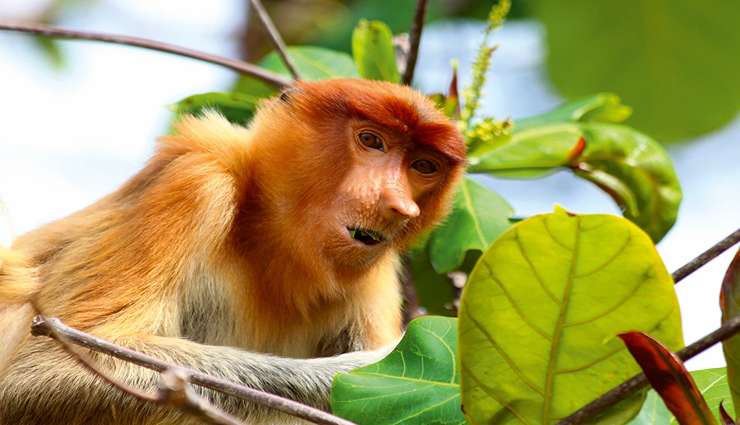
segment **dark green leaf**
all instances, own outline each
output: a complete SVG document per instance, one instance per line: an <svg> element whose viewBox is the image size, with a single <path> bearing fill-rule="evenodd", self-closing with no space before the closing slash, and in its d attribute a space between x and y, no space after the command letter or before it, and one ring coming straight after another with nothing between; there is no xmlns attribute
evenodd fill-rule
<svg viewBox="0 0 740 425"><path fill-rule="evenodd" d="M178 116L186 114L195 115L199 115L205 110L216 110L225 116L230 122L241 125L245 125L251 118L256 109L257 98L241 93L234 92L230 93L216 92L207 93L190 96L180 101L174 105L174 110Z"/></svg>
<svg viewBox="0 0 740 425"><path fill-rule="evenodd" d="M391 31L386 24L380 21L370 21L363 19L358 24L353 33L352 40L352 50L355 63L360 74L363 78L388 81L396 83L400 83L400 76L397 66Z"/></svg>
<svg viewBox="0 0 740 425"><path fill-rule="evenodd" d="M460 408L460 390L459 381L460 373L455 356L457 349L457 321L453 318L427 316L412 321L399 345L390 355L380 362L345 374L335 376L331 397L332 412L360 424L384 425L397 424L442 425L465 424Z"/></svg>
<svg viewBox="0 0 740 425"><path fill-rule="evenodd" d="M473 424L508 423L552 424L638 372L639 368L616 335L631 330L650 332L674 350L683 346L679 308L672 280L648 236L629 221L611 215L573 215L562 210L533 217L511 227L485 252L469 277L462 296L459 321L459 349L462 372L462 392L466 416ZM641 398L636 398L612 411L612 415L639 409ZM595 423L614 423L614 416L607 416Z"/></svg>
<svg viewBox="0 0 740 425"><path fill-rule="evenodd" d="M612 197L622 210L624 215L644 229L657 242L666 234L675 221L682 196L680 185L669 156L659 144L645 135L622 125L592 122L558 124L536 127L513 134L510 141L490 150L480 157L472 159L468 171L502 177L540 177L562 168L569 169L579 176L595 184Z"/></svg>
<svg viewBox="0 0 740 425"><path fill-rule="evenodd" d="M410 266L414 285L419 305L425 309L429 314L442 315L450 316L455 310L451 308L456 296L456 292L452 283L446 273L439 273L435 271L430 261L428 253L428 244L425 243L419 247L413 248L409 254Z"/></svg>
<svg viewBox="0 0 740 425"><path fill-rule="evenodd" d="M566 7L559 1L533 1L534 10L544 25L548 55L547 68L551 80L557 89L568 98L575 99L601 90L617 93L636 110L629 123L663 141L691 138L719 128L736 118L740 104L740 85L736 82L740 71L740 33L737 29L737 21L740 14L740 2L731 0L707 3L690 0L658 1L577 0L568 2Z"/></svg>
<svg viewBox="0 0 740 425"><path fill-rule="evenodd" d="M509 218L514 214L511 206L499 195L476 182L469 177L465 177L458 188L454 199L452 211L443 223L434 230L428 241L429 257L435 271L439 273L444 273L459 269L468 251L485 251L492 242L510 226Z"/></svg>
<svg viewBox="0 0 740 425"><path fill-rule="evenodd" d="M627 332L619 335L634 358L639 364L651 385L659 394L668 408L681 425L719 425L683 363L674 353L659 342L642 332Z"/></svg>

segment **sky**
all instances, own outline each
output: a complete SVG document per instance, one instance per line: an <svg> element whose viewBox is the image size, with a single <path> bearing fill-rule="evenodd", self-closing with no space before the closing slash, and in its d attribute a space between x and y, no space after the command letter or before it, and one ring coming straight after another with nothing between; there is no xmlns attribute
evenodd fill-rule
<svg viewBox="0 0 740 425"><path fill-rule="evenodd" d="M224 90L233 82L234 74L216 66L157 52L91 42L65 42L63 46L67 67L54 71L26 36L0 32L0 197L6 205L14 233L19 234L78 210L115 189L140 168L151 153L155 139L166 131L171 114L168 106L193 93ZM740 119L725 128L687 144L668 147L685 193L677 224L657 247L669 271L674 270L740 226L740 160ZM227 56L238 57L233 37L245 14L243 0L221 0L205 3L194 0L100 0L96 7L81 10L63 18L64 27L120 33L157 39ZM516 118L543 112L561 102L543 77L542 30L534 23L508 23L493 39L500 43L484 92L484 114ZM485 183L512 203L519 217L550 211L555 203L580 213L619 212L610 199L593 186L564 172L540 180L520 181L484 179ZM430 25L423 36L416 83L424 92L444 91L449 81L451 59L460 60L461 85L465 86L481 33L481 24L459 22ZM728 252L677 285L687 344L719 326L718 296L720 283L733 254ZM0 18L24 19L47 3L41 0L0 0ZM688 363L692 370L723 365L724 361L717 346Z"/></svg>

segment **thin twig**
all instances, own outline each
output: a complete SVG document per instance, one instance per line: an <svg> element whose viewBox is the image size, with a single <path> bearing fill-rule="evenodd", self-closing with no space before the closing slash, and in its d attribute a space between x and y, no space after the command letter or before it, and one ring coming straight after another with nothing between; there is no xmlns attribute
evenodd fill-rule
<svg viewBox="0 0 740 425"><path fill-rule="evenodd" d="M418 0L417 3L414 19L410 33L409 38L410 47L406 65L404 70L404 74L402 79L402 83L409 86L413 80L414 73L417 60L421 36L423 28L427 5L427 0Z"/></svg>
<svg viewBox="0 0 740 425"><path fill-rule="evenodd" d="M673 272L672 276L675 283L677 283L695 271L739 242L740 242L740 228L732 233L680 268Z"/></svg>
<svg viewBox="0 0 740 425"><path fill-rule="evenodd" d="M258 16L268 33L272 42L276 49L278 54L295 80L300 80L301 78L299 71L290 57L287 52L287 48L280 34L269 15L263 6L260 0L250 0L251 5L253 10L256 11Z"/></svg>
<svg viewBox="0 0 740 425"><path fill-rule="evenodd" d="M69 39L86 40L133 46L191 58L225 67L243 74L251 76L278 87L288 86L292 82L282 76L249 63L203 52L171 44L143 38L121 35L65 29L36 23L25 23L0 21L0 30L28 33L63 39Z"/></svg>
<svg viewBox="0 0 740 425"><path fill-rule="evenodd" d="M189 383L189 374L183 369L178 368L167 370L161 373L161 379L157 395L160 402L172 405L183 411L215 425L245 425L242 421L228 414L210 403L205 399L194 393Z"/></svg>
<svg viewBox="0 0 740 425"><path fill-rule="evenodd" d="M261 391L212 376L190 369L182 368L188 372L192 383L230 395L298 417L318 424L335 425L354 425L353 423L320 410L279 396ZM94 351L104 353L128 362L159 372L178 366L163 361L136 351L120 346L70 327L66 325L56 318L46 318L46 320L35 321L32 327L32 335L40 335L51 336L49 329L52 328L67 338L70 342L85 347Z"/></svg>
<svg viewBox="0 0 740 425"><path fill-rule="evenodd" d="M638 374L609 391L604 394L595 400L589 403L558 423L558 425L573 425L583 423L585 420L593 418L602 413L607 409L647 385L647 380L644 374ZM723 324L722 326L679 351L675 353L681 360L685 361L694 357L717 343L730 337L740 331L740 316L736 316Z"/></svg>

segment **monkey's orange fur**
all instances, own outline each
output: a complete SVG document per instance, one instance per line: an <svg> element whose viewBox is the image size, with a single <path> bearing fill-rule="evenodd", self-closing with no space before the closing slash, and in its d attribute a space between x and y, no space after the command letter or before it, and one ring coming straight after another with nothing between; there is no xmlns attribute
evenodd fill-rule
<svg viewBox="0 0 740 425"><path fill-rule="evenodd" d="M414 238L438 222L446 213L466 155L460 133L424 96L404 86L359 80L330 80L298 83L282 97L263 102L249 129L230 124L217 113L185 118L176 125L174 134L161 139L148 165L117 191L75 214L22 236L14 243L15 258L6 253L0 281L0 302L12 304L32 295L45 314L58 317L70 325L103 337L131 342L173 338L162 345L175 354L181 340L293 357L316 357L360 349L373 349L397 340L401 332L398 276L399 255ZM52 360L67 359L55 349L40 354L41 339L26 337L4 376L0 370L0 385L28 385L26 378L64 382L63 372L42 369ZM348 227L374 229L386 237L381 244L366 246L349 237ZM372 131L387 145L385 153L357 144L357 133ZM439 166L436 175L425 175L412 169L418 157ZM16 310L0 306L0 323L19 319ZM135 380L136 369L115 363L126 380ZM195 364L206 359L197 355L197 343L184 348ZM0 405L18 395L0 393ZM23 378L18 369L33 370L32 377ZM69 365L68 373L83 373ZM28 418L15 411L13 418Z"/></svg>

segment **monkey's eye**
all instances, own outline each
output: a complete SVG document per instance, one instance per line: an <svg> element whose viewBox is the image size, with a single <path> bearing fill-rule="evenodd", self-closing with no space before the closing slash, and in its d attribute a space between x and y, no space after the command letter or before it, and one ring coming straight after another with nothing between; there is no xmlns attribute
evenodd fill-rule
<svg viewBox="0 0 740 425"><path fill-rule="evenodd" d="M429 160L423 159L414 161L410 166L417 171L422 174L429 175L436 173L438 169L437 165L433 162Z"/></svg>
<svg viewBox="0 0 740 425"><path fill-rule="evenodd" d="M374 149L385 152L385 146L383 142L380 137L373 133L364 131L366 132L360 132L358 135L359 142L363 145L368 148Z"/></svg>

